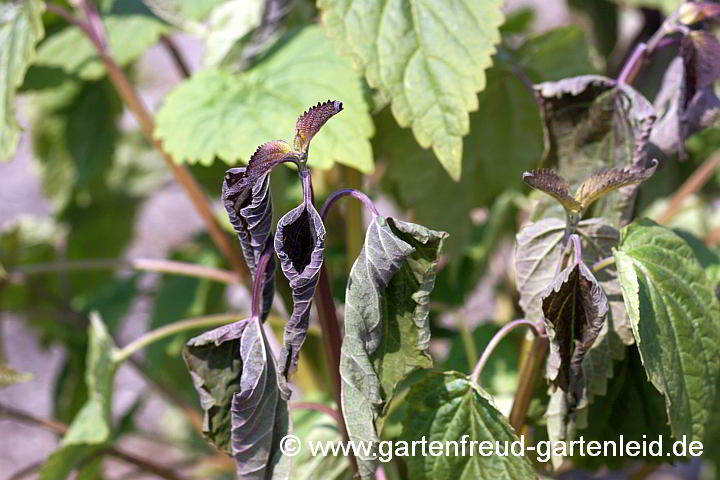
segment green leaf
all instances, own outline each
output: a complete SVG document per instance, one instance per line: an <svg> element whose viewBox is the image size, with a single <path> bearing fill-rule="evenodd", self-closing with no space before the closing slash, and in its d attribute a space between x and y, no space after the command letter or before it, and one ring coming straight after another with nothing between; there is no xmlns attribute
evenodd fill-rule
<svg viewBox="0 0 720 480"><path fill-rule="evenodd" d="M673 434L677 439L687 434L688 440L703 440L715 399L715 388L720 369L717 359L720 355L720 304L708 279L689 246L673 232L645 218L631 224L623 230L620 246L614 251L627 310L631 320L633 332L648 376L655 387L665 395L666 406Z"/></svg>
<svg viewBox="0 0 720 480"><path fill-rule="evenodd" d="M431 147L450 177L457 181L461 178L463 147L462 138L470 132L469 112L482 108L475 95L486 87L485 70L493 64L491 58L500 39L499 28L503 21L500 0L477 2L466 0L453 0L449 3L429 0L366 2L355 0L321 0L318 4L322 11L325 26L341 52L350 55L365 75L369 85L391 100L392 112L401 127L411 126L417 142L424 148Z"/></svg>
<svg viewBox="0 0 720 480"><path fill-rule="evenodd" d="M559 174L568 181L570 189L575 190L589 177L599 170L631 167L643 170L651 166L647 158L648 137L655 118L654 109L642 95L630 87L601 76L586 75L537 85L535 89L540 100L547 131L548 142L544 166L554 166ZM613 226L618 227L626 223L631 218L637 184L619 189L596 202L591 212L593 216L606 218ZM550 215L553 211L546 211L543 216ZM548 207L541 205L540 211Z"/></svg>
<svg viewBox="0 0 720 480"><path fill-rule="evenodd" d="M278 372L259 319L253 318L215 329L190 340L184 351L184 357L189 368L205 414L203 433L219 448L232 454L236 464L238 478L257 479L287 478L290 458L283 455L279 447L281 438L288 434L289 425L287 404L280 395L277 382Z"/></svg>
<svg viewBox="0 0 720 480"><path fill-rule="evenodd" d="M312 456L311 451L311 445L316 445L320 443L339 443L343 441L343 437L336 420L329 415L318 411L295 409L292 417L293 433L301 439L302 445L299 454L293 457L292 474L293 480L349 480L353 477L348 457L341 455Z"/></svg>
<svg viewBox="0 0 720 480"><path fill-rule="evenodd" d="M247 72L237 74L219 69L210 69L199 72L170 93L156 116L156 134L170 154L179 162L210 164L215 156L232 165L249 159L256 146L273 139L286 138L293 132L293 120L308 106L334 97L342 102L346 110L326 126L314 141L310 165L325 169L338 162L367 173L373 170L372 152L368 139L373 135L373 127L360 80L353 72L349 61L336 54L318 26L310 26L286 35L266 58Z"/></svg>
<svg viewBox="0 0 720 480"><path fill-rule="evenodd" d="M32 380L32 374L28 373L20 372L16 370L10 366L0 362L0 389L19 383L23 383Z"/></svg>
<svg viewBox="0 0 720 480"><path fill-rule="evenodd" d="M388 167L387 179L397 192L401 205L413 209L418 222L451 233L445 247L449 255L456 257L469 242L472 228L470 210L489 205L506 190L522 187L522 172L535 167L540 160L543 150L542 126L536 102L531 92L511 70L502 66L496 66L487 71L487 88L478 96L479 110L470 115L471 133L464 139L463 158L463 176L458 184L447 177L430 152L420 149L408 131L399 129L387 111L378 115L375 148L379 156L385 157ZM439 198L452 198L452 208L436 200ZM430 185L433 195L427 194Z"/></svg>
<svg viewBox="0 0 720 480"><path fill-rule="evenodd" d="M91 317L89 333L89 347L87 360L86 381L89 398L83 407L74 419L56 451L51 456L41 470L40 479L45 480L65 480L72 470L105 444L110 437L111 429L111 410L112 388L116 366L112 359L114 344L100 317L94 313Z"/></svg>
<svg viewBox="0 0 720 480"><path fill-rule="evenodd" d="M204 61L206 67L219 65L231 51L235 44L255 28L260 25L265 1L261 0L230 0L222 3L213 9L209 16L208 23L208 32L205 38L205 47L206 51Z"/></svg>
<svg viewBox="0 0 720 480"><path fill-rule="evenodd" d="M44 30L41 15L44 10L44 3L37 0L29 0L20 2L3 2L0 6L0 62L3 66L0 81L0 161L6 161L13 157L18 139L19 128L14 117L14 107L16 90L22 83L29 65L33 62L36 56L35 46L44 37Z"/></svg>
<svg viewBox="0 0 720 480"><path fill-rule="evenodd" d="M67 77L85 80L98 80L106 74L105 68L95 48L80 29L74 26L70 26L51 36L38 48L36 66L62 71ZM168 31L168 26L158 19L148 15L131 14L127 15L109 15L103 18L109 41L109 47L115 61L119 66L124 67L141 56L148 48L159 40L160 36Z"/></svg>
<svg viewBox="0 0 720 480"><path fill-rule="evenodd" d="M648 8L660 10L663 14L669 14L678 8L686 0L613 0L617 3L638 8Z"/></svg>
<svg viewBox="0 0 720 480"><path fill-rule="evenodd" d="M590 49L584 30L576 26L568 26L555 29L532 38L525 42L518 51L518 63L534 82L547 81L555 81L574 76L597 73L590 56Z"/></svg>
<svg viewBox="0 0 720 480"><path fill-rule="evenodd" d="M430 338L429 321L429 295L433 288L438 257L443 241L447 234L430 230L422 226L376 216L366 231L365 245L352 268L346 293L345 330L341 351L340 372L342 383L342 408L350 441L378 441L387 407L399 382L416 369L432 367L432 361L428 351ZM374 478L377 458L357 456L359 473L363 479Z"/></svg>
<svg viewBox="0 0 720 480"><path fill-rule="evenodd" d="M418 441L422 438L430 442L439 441L444 449L447 441L452 440L458 443L458 454L451 446L449 455L433 456L414 455L405 458L408 468L409 478L416 480L452 479L465 480L480 478L527 479L536 477L531 464L525 456L504 455L480 456L476 450L471 457L469 443L462 452L462 441L464 437L470 442L500 442L501 446L519 440L503 415L497 411L487 393L457 372L436 373L428 372L423 380L413 384L406 398L408 404L407 415L403 422L403 441Z"/></svg>

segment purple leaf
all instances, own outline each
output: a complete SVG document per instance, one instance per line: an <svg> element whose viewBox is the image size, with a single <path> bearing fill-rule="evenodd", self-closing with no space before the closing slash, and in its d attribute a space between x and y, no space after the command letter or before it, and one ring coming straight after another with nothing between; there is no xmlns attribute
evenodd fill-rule
<svg viewBox="0 0 720 480"><path fill-rule="evenodd" d="M294 150L307 155L310 143L314 136L331 117L343 110L343 106L342 102L329 100L323 103L319 103L315 106L311 108L298 118L296 125L296 133L294 143Z"/></svg>
<svg viewBox="0 0 720 480"><path fill-rule="evenodd" d="M293 299L293 311L284 331L284 343L279 357L280 387L284 398L289 398L290 392L286 383L297 368L299 351L307 335L311 303L319 277L323 261L325 241L325 229L321 218L311 202L304 203L290 211L278 221L274 246L284 274L289 281Z"/></svg>

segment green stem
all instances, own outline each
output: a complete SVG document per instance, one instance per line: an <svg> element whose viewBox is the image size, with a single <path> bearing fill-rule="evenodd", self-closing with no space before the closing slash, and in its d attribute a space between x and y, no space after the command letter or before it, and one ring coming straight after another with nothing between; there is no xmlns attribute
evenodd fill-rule
<svg viewBox="0 0 720 480"><path fill-rule="evenodd" d="M157 341L180 332L201 328L217 326L226 324L247 318L247 315L231 314L218 314L191 318L172 323L146 333L121 349L116 351L113 356L114 362L121 363L140 350Z"/></svg>
<svg viewBox="0 0 720 480"><path fill-rule="evenodd" d="M594 264L593 265L591 269L593 273L595 273L614 264L615 264L616 260L614 256L611 256L604 259L600 260Z"/></svg>
<svg viewBox="0 0 720 480"><path fill-rule="evenodd" d="M355 260L363 248L364 238L363 205L357 202L349 202L346 206L346 211L344 217L346 228L345 236L346 242L346 251L347 271L349 272ZM359 171L349 167L342 167L342 173L344 178L344 182L348 188L359 190L362 188L362 176ZM369 205L374 209L371 201ZM376 209L373 213L377 215Z"/></svg>
<svg viewBox="0 0 720 480"><path fill-rule="evenodd" d="M464 314L460 313L457 316L457 322L456 324L458 328L466 355L468 364L469 371L472 371L478 360L478 355L474 340L465 322L465 318Z"/></svg>
<svg viewBox="0 0 720 480"><path fill-rule="evenodd" d="M100 259L69 261L62 261L24 265L18 266L8 273L9 281L22 282L25 276L37 274L81 270L134 270L172 274L191 277L203 278L223 283L240 283L241 279L237 274L231 271L207 266L170 260L137 258L138 259Z"/></svg>

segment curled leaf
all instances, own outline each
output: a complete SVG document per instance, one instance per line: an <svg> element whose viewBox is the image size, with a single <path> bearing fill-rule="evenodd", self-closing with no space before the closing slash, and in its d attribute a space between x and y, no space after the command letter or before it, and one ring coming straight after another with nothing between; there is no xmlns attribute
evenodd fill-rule
<svg viewBox="0 0 720 480"><path fill-rule="evenodd" d="M266 340L259 320L251 318L212 330L190 340L185 347L183 354L205 413L203 428L203 433L212 444L235 459L238 478L256 479L287 478L288 457L283 456L279 448L279 440L288 433L289 426L287 404L279 395L275 362Z"/></svg>
<svg viewBox="0 0 720 480"><path fill-rule="evenodd" d="M311 303L319 277L323 261L325 242L325 228L320 216L310 201L302 204L287 213L278 221L274 245L282 270L290 285L293 299L293 311L284 331L284 343L279 357L280 388L284 398L289 398L290 394L286 382L296 369L300 349L307 335Z"/></svg>
<svg viewBox="0 0 720 480"><path fill-rule="evenodd" d="M548 360L548 377L557 386L577 399L580 395L577 389L584 388L581 368L585 355L596 339L608 313L608 300L604 292L592 273L582 261L578 261L561 272L549 287L542 300L545 323L550 341L550 354Z"/></svg>
<svg viewBox="0 0 720 480"><path fill-rule="evenodd" d="M343 103L339 101L333 101L329 100L323 103L319 103L315 106L311 108L298 118L296 125L296 133L294 143L294 150L307 155L310 143L312 139L327 121L333 116L343 110Z"/></svg>
<svg viewBox="0 0 720 480"><path fill-rule="evenodd" d="M231 223L238 235L245 259L254 281L258 263L267 246L272 244L273 239L271 230L272 222L272 204L269 186L269 173L273 166L293 158L290 147L285 141L274 141L261 145L252 157L247 167L229 169L225 175L222 192L223 202ZM266 271L263 296L262 319L266 318L271 308L274 292L275 259L272 257Z"/></svg>
<svg viewBox="0 0 720 480"><path fill-rule="evenodd" d="M342 407L350 440L378 440L382 428L385 411L399 382L415 369L432 367L432 361L428 351L430 336L428 320L430 294L434 285L438 256L447 233L430 230L421 226L378 216L374 218L367 230L363 249L352 267L346 292L345 331L341 350L340 371L342 382ZM358 468L362 479L372 478L377 464L377 458L358 456Z"/></svg>
<svg viewBox="0 0 720 480"><path fill-rule="evenodd" d="M658 164L657 160L653 159L648 166L637 164L622 168L616 168L603 170L595 173L582 183L575 194L575 199L581 206L582 210L586 210L595 201L610 192L626 186L640 183L651 177L654 173Z"/></svg>

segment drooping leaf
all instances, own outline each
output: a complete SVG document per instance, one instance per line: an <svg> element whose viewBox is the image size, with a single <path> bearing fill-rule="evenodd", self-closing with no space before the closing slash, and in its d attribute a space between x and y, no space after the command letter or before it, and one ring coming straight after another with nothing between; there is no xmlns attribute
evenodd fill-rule
<svg viewBox="0 0 720 480"><path fill-rule="evenodd" d="M236 464L238 478L257 479L275 479L288 478L289 458L281 454L278 441L288 433L289 424L287 404L281 397L278 387L275 362L264 334L260 319L252 318L210 331L189 341L183 353L205 412L204 433L213 444L232 455Z"/></svg>
<svg viewBox="0 0 720 480"><path fill-rule="evenodd" d="M594 342L583 358L581 367L586 387L577 398L574 421L578 428L584 428L587 421L587 405L593 401L595 396L606 395L607 381L614 376L613 361L624 359L625 345L630 345L634 341L615 268L611 266L603 269L594 274L608 300L609 308L607 318L603 323ZM516 254L516 282L520 296L520 304L527 318L536 321L544 321L542 298L549 286L553 284L563 250L562 241L564 236L565 222L558 219L549 218L531 224L523 228L517 237ZM580 221L578 230L583 248L583 259L588 266L612 256L612 249L619 243L619 232L600 219ZM565 424L567 417L563 415L560 421Z"/></svg>
<svg viewBox="0 0 720 480"><path fill-rule="evenodd" d="M263 252L273 244L272 225L272 201L269 188L270 178L269 173L273 166L291 157L290 146L283 141L274 141L261 145L252 157L247 168L234 168L227 171L224 179L222 193L223 202L231 223L238 235L245 259L254 281L257 267ZM274 295L275 258L272 256L266 270L261 319L265 319L269 313Z"/></svg>
<svg viewBox="0 0 720 480"><path fill-rule="evenodd" d="M15 92L22 83L29 65L36 59L35 45L44 37L44 31L41 15L44 10L44 3L36 0L12 1L0 3L0 63L3 67L0 77L0 161L8 160L13 157L17 143L19 130L14 114Z"/></svg>
<svg viewBox="0 0 720 480"><path fill-rule="evenodd" d="M422 226L377 216L373 219L366 233L364 247L352 268L346 293L345 330L341 351L340 372L342 383L342 407L350 440L377 441L382 428L383 416L398 383L415 369L433 367L428 350L430 337L429 324L429 296L434 284L438 256L446 233L430 230ZM373 478L377 460L370 457L357 456L358 468L362 478Z"/></svg>
<svg viewBox="0 0 720 480"><path fill-rule="evenodd" d="M715 397L715 388L720 369L718 362L720 339L720 304L708 279L688 245L675 233L648 220L644 219L632 223L623 230L620 246L614 251L626 306L645 369L653 385L665 395L665 403L673 434L677 438L687 435L688 440L703 440Z"/></svg>
<svg viewBox="0 0 720 480"><path fill-rule="evenodd" d="M56 451L52 454L43 467L40 474L41 480L65 480L70 472L96 451L103 447L110 438L111 430L111 411L112 389L116 365L112 357L115 346L101 319L96 315L92 315L89 331L89 345L87 361L86 382L88 393L88 400L74 419Z"/></svg>
<svg viewBox="0 0 720 480"><path fill-rule="evenodd" d="M634 167L641 169L649 168L652 164L647 160L647 146L651 128L655 119L654 109L644 97L632 88L601 76L588 75L535 85L541 104L549 142L544 166L556 168L559 175L567 180L571 189L576 189L592 174L603 169ZM631 214L637 185L628 185L606 196L595 204L592 210L593 216L604 217L614 226L619 226L628 221Z"/></svg>
<svg viewBox="0 0 720 480"><path fill-rule="evenodd" d="M377 118L378 131L375 141L375 151L386 160L388 181L397 192L399 202L402 206L413 209L416 221L432 228L449 232L445 250L454 259L469 242L472 230L470 211L479 207L487 207L505 191L520 188L522 172L538 166L543 150L542 126L537 105L530 91L511 70L503 66L495 66L487 71L487 87L478 97L480 108L470 116L472 134L464 138L462 178L458 184L445 175L442 168L432 157L432 153L419 147L409 131L400 129L388 111L383 111ZM453 198L453 205L450 209L437 198ZM428 185L432 186L433 195L428 195ZM524 142L513 141L521 136Z"/></svg>
<svg viewBox="0 0 720 480"><path fill-rule="evenodd" d="M519 439L503 415L497 411L487 393L458 372L433 373L428 371L423 380L413 384L406 398L409 405L403 424L403 441L420 441L421 437L429 442L436 441L444 442L452 440L458 443L458 451L451 447L448 454L437 456L414 455L406 457L409 477L415 480L431 480L441 478L464 480L480 478L527 479L536 477L531 464L526 457L511 454L503 455L482 456L476 451L471 456L469 442L463 451L463 440L479 442L489 441L493 444L508 445Z"/></svg>
<svg viewBox="0 0 720 480"><path fill-rule="evenodd" d="M341 52L352 56L356 65L363 71L370 86L377 89L392 102L392 112L401 127L411 126L417 142L424 148L432 147L435 154L452 179L458 181L461 175L463 144L462 138L470 131L469 112L479 108L476 94L486 87L485 70L492 64L491 57L500 38L498 29L503 20L500 1L492 0L479 3L465 0L453 0L449 3L426 0L368 2L357 0L322 0L318 3L322 10L325 27Z"/></svg>
<svg viewBox="0 0 720 480"><path fill-rule="evenodd" d="M49 37L38 49L37 59L35 63L37 67L55 70L62 73L69 78L77 78L88 81L101 79L107 72L95 48L87 37L78 27L70 26ZM109 15L102 19L107 31L110 50L116 63L121 67L125 67L138 58L152 45L158 41L161 35L168 31L168 26L158 19L148 15L139 14Z"/></svg>
<svg viewBox="0 0 720 480"><path fill-rule="evenodd" d="M608 299L597 281L581 259L558 274L542 298L546 329L550 342L550 351L547 363L549 381L572 396L575 402L581 397L579 391L585 387L581 369L584 357L596 339L608 313Z"/></svg>
<svg viewBox="0 0 720 480"><path fill-rule="evenodd" d="M373 125L369 115L360 80L353 71L349 61L337 55L323 34L320 27L311 26L285 35L267 57L249 72L236 74L220 69L207 69L194 75L170 93L156 116L156 135L178 162L210 164L215 156L232 165L249 158L252 146L262 144L270 138L282 138L292 131L292 119L307 106L328 98L340 98L346 112L335 121L330 123L314 141L314 154L310 161L311 166L328 168L336 161L367 173L373 169L372 154L368 139L373 135ZM198 135L205 139L198 143Z"/></svg>
<svg viewBox="0 0 720 480"><path fill-rule="evenodd" d="M23 383L32 380L32 374L23 372L19 372L10 366L0 362L0 389L19 383Z"/></svg>
<svg viewBox="0 0 720 480"><path fill-rule="evenodd" d="M300 349L306 338L309 325L310 308L324 258L325 240L325 228L321 218L312 203L303 203L287 213L278 221L274 245L283 273L289 282L293 299L293 311L284 331L284 343L278 360L280 389L285 399L289 398L291 392L286 383L297 368Z"/></svg>

